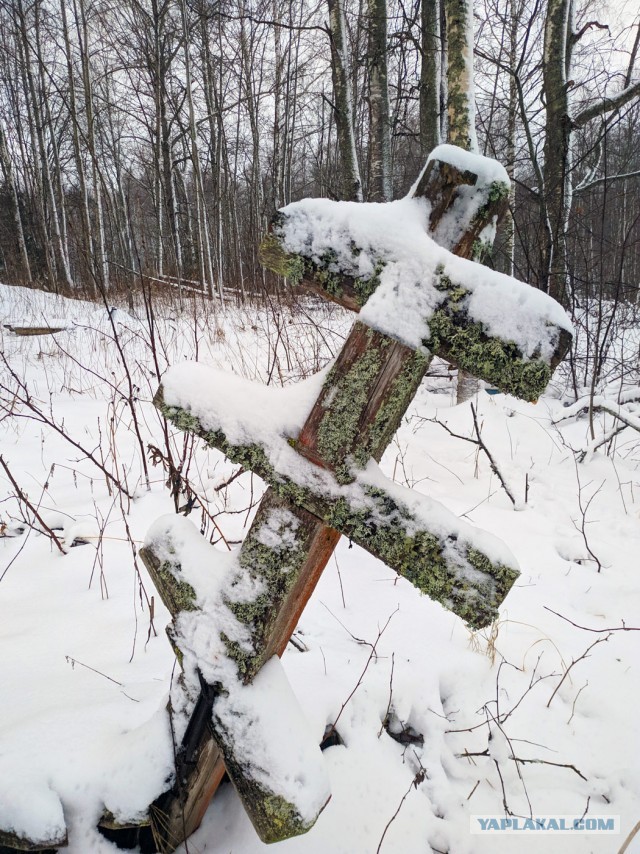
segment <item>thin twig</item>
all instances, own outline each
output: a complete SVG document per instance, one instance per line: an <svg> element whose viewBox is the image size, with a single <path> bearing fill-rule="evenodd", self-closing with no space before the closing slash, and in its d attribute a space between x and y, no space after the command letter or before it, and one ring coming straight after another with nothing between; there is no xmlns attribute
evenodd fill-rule
<svg viewBox="0 0 640 854"><path fill-rule="evenodd" d="M16 496L20 502L24 504L31 512L37 520L46 535L54 542L61 554L65 555L66 553L64 546L53 530L44 522L37 509L22 490L16 481L2 455L0 455L0 464L16 492Z"/></svg>
<svg viewBox="0 0 640 854"><path fill-rule="evenodd" d="M403 796L395 812L386 825L383 832L375 854L379 854L386 834L390 826L397 817L404 803L410 792L412 787L417 789L419 785L423 782L426 776L426 771L420 762L420 768L409 785L409 787Z"/></svg>
<svg viewBox="0 0 640 854"><path fill-rule="evenodd" d="M471 403L471 410L474 424L474 428L477 438L477 442L479 446L485 453L489 461L491 469L494 473L500 482L502 487L515 507L516 501L488 448L481 437L481 433L477 418L476 410L473 403Z"/></svg>
<svg viewBox="0 0 640 854"><path fill-rule="evenodd" d="M577 623L565 616L546 606L543 606L545 610L550 612L579 629L594 633L607 633L640 631L640 627L627 627L622 619L623 626L618 627L610 627L599 629L584 626Z"/></svg>
<svg viewBox="0 0 640 854"><path fill-rule="evenodd" d="M546 707L549 708L552 701L558 691L568 676L573 667L578 663L588 657L591 650L600 643L608 641L612 635L610 633L605 637L601 637L595 640L585 651L580 657L572 661L572 662L567 668L563 676L550 697Z"/></svg>
<svg viewBox="0 0 640 854"><path fill-rule="evenodd" d="M334 722L325 734L325 739L329 738L336 730L336 726L345 708L360 686L370 664L376 653L376 649L377 645L388 626L392 618L399 610L399 605L390 615L382 628L378 632L376 640L372 646L371 650L364 668L355 686L347 698L342 705L340 710Z"/></svg>

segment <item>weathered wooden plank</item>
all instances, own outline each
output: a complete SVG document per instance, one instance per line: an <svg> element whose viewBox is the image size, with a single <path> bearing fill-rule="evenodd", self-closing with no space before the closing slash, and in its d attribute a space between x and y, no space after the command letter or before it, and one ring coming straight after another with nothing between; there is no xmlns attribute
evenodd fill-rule
<svg viewBox="0 0 640 854"><path fill-rule="evenodd" d="M64 848L68 846L68 839L66 833L54 836L47 839L29 839L12 831L0 829L0 854L15 854L15 852L38 852L41 854L54 854L60 848Z"/></svg>
<svg viewBox="0 0 640 854"><path fill-rule="evenodd" d="M6 324L4 325L14 334L18 336L41 336L58 333L59 332L64 331L69 327L63 326L22 326Z"/></svg>
<svg viewBox="0 0 640 854"><path fill-rule="evenodd" d="M277 651L276 622L295 618L291 607L302 608L300 585L296 585L310 550L314 550L317 521L306 512L295 514L274 494L262 506L235 561L224 555L220 566L215 566L216 552L210 549L213 562L209 572L230 572L213 612L198 612L207 597L211 609L210 590L198 595L197 572L190 576L184 561L190 562L192 552L182 552L185 526L191 527L190 538L200 536L185 519L174 536L172 522L162 534L159 553L153 539L140 552L164 601L169 605L175 621L169 635L182 663L183 652L193 667L193 651L183 644L181 629L187 614L205 622L207 633L219 638L237 672L233 677L217 655L215 665L198 657L197 664L207 675L199 673L201 692L176 759L176 784L171 798L166 793L149 811L156 835L163 834L170 811L176 812L174 804L182 802L186 821L199 820L192 810L203 803L203 795L189 804L189 793L202 790L194 786L193 763L199 764L197 779L207 790L214 785L200 776L207 771L217 777L216 768L221 762L208 748L211 735L224 758L224 765L260 837L267 842L279 841L308 831L328 799L328 787L323 789L319 744L304 742L303 727L298 726L300 743L296 743L296 732L281 731L279 741L272 732L274 724L289 717L296 723L296 703L284 676L271 661L267 675L261 668ZM304 792L294 782L305 772L300 759L310 766L310 781ZM217 626L215 614L226 628ZM310 804L304 793L313 793ZM207 559L203 551L197 560Z"/></svg>
<svg viewBox="0 0 640 854"><path fill-rule="evenodd" d="M541 395L571 342L571 333L559 322L547 319L552 300L527 301L526 324L522 317L515 325L519 331L514 340L504 330L491 332L482 320L485 314L473 315L477 308L473 298L476 287L474 267L424 262L423 277L426 289L431 291L430 306L423 320L422 346L428 352L446 359L464 371L518 397L532 401ZM505 211L508 197L508 178L493 161L467 155L477 173L442 160L430 159L416 186L414 197L425 197L429 203L425 213L425 232L439 245L461 258L480 258L491 245L496 223ZM316 216L313 212L301 214L297 205L276 212L270 231L261 244L260 259L266 267L358 313L379 287L383 270L398 263L392 252L390 258L376 243L366 249L373 271L365 276L356 276L353 271L359 268L363 247L352 241L350 250L337 253L330 249L320 252L305 216ZM489 291L504 288L504 277L487 270L483 274L491 285L483 284L483 293L490 299ZM287 251L289 222L298 223L293 227L295 252ZM532 293L527 285L513 281L513 288L520 291L523 299ZM358 218L359 205L352 207L345 223ZM318 228L329 213L323 208ZM453 147L445 146L440 148L446 155ZM454 148L451 156L454 160L460 155ZM527 326L524 336L520 327ZM395 224L390 218L389 229Z"/></svg>
<svg viewBox="0 0 640 854"><path fill-rule="evenodd" d="M350 472L357 477L351 484L339 484L328 470L321 479L311 463L286 466L288 452L295 453L283 437L281 447L268 449L258 444L244 445L231 443L220 430L207 430L194 414L178 407L166 405L161 386L153 401L162 413L180 429L200 436L207 444L220 450L230 459L261 476L282 499L294 506L306 509L326 525L339 531L380 559L422 591L460 616L472 627L477 628L490 623L519 573L514 567L495 562L473 544L473 530L458 522L439 505L427 497L412 496L410 506L400 497L402 490L379 476L373 483L364 473ZM437 530L430 531L425 517L434 513Z"/></svg>
<svg viewBox="0 0 640 854"><path fill-rule="evenodd" d="M438 157L438 151L445 151L447 147L440 147L428 161L416 185L413 197L426 199L430 205L425 230L437 243L460 257L471 259L481 249L479 242L487 225L500 220L507 210L509 193L508 176L504 175L505 181L495 180L495 176L483 176L469 169L462 169ZM328 260L330 269L313 263L309 258L287 253L283 248L280 234L287 218L286 212L278 211L273 218L270 229L259 247L259 259L266 268L312 291L357 313L380 283L378 276L357 277L336 268L334 257ZM469 206L469 191L473 191L475 204Z"/></svg>
<svg viewBox="0 0 640 854"><path fill-rule="evenodd" d="M541 341L538 347L533 347L533 356L525 356L517 343L508 337L489 333L483 323L473 319L468 310L469 289L464 284L451 279L443 269L436 271L435 289L443 294L442 302L424 324L428 332L421 342L427 351L449 361L459 368L507 393L529 401L536 401L546 388L555 369L564 357L571 343L572 335L567 329L558 327L551 330L556 343L551 354L540 355L547 342ZM351 308L361 308L369 294L358 285L358 292L362 294L354 303L351 298L336 300ZM327 281L320 270L314 280L327 296L334 298L336 291L330 290ZM339 273L331 273L340 287L351 288L353 277ZM531 317L532 326L537 318ZM550 330L547 323L545 333ZM276 240L272 234L269 240Z"/></svg>
<svg viewBox="0 0 640 854"><path fill-rule="evenodd" d="M397 429L423 378L431 359L360 323L356 322L325 382L322 391L296 441L296 449L309 460L335 472L338 482L347 483L353 480L352 468L364 468L371 457L378 462Z"/></svg>

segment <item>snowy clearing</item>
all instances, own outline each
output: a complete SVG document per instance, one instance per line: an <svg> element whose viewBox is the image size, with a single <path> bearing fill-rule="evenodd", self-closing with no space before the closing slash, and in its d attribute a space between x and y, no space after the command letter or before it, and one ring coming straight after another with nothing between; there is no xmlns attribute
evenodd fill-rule
<svg viewBox="0 0 640 854"><path fill-rule="evenodd" d="M616 435L612 453L590 452L579 464L573 451L589 445L587 421L578 414L561 422L565 399L561 376L536 406L481 390L475 402L484 440L517 500L515 511L481 451L444 430L473 438L470 405L453 406L448 379L427 377L381 468L385 475L440 502L463 521L495 535L513 554L522 572L493 627L474 633L375 559L343 538L306 610L281 664L318 744L340 713L336 728L342 741L322 753L333 796L310 833L270 848L307 854L417 854L427 851L476 854L520 852L615 853L640 817L639 643L640 613L637 555L640 551L640 441L631 427ZM190 518L225 554L242 540L264 487L259 481L181 434L166 435L151 399L167 366L193 360L271 385L289 385L325 368L351 321L341 310L309 302L297 310L245 308L216 313L195 302L157 302L153 319L142 305L137 316L20 288L0 286L1 402L0 447L5 466L0 472L0 829L42 839L69 832L69 854L118 851L94 829L105 808L121 819L139 819L173 773L173 751L166 705L176 660L163 630L170 619L136 553L157 518L191 506ZM263 849L231 785L221 787L200 828L181 852L252 854ZM620 834L521 836L470 834L470 816L505 815L505 808L516 815L620 816ZM70 328L53 336L17 337L5 325L52 323L60 317ZM172 498L167 487L169 450L193 488ZM597 427L609 430L612 417L601 411ZM640 852L638 836L626 853Z"/></svg>

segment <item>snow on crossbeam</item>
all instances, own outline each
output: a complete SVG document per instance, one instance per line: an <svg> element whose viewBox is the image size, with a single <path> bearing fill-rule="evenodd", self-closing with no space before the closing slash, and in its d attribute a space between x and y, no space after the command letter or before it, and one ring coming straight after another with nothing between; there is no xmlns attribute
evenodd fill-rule
<svg viewBox="0 0 640 854"><path fill-rule="evenodd" d="M0 850L17 851L47 851L68 846L67 832L62 805L59 797L48 785L33 781L22 785L13 780L2 780L0 784Z"/></svg>
<svg viewBox="0 0 640 854"><path fill-rule="evenodd" d="M309 831L330 798L328 778L319 746L321 734L313 736L277 658L264 644L265 623L295 579L298 568L296 542L299 525L294 516L284 508L262 509L249 537L252 543L236 554L221 553L203 539L191 521L178 516L161 517L149 531L141 555L158 590L174 619L168 633L184 672L182 678L190 694L202 689L209 706L204 712L229 775L258 834L265 843L279 841ZM260 573L260 551L272 550L278 563L277 575L271 579ZM184 757L177 755L178 776Z"/></svg>
<svg viewBox="0 0 640 854"><path fill-rule="evenodd" d="M261 261L273 271L303 283L360 313L360 319L371 327L412 348L426 350L443 357L468 372L522 398L533 401L544 391L553 371L570 345L572 326L566 314L556 301L538 290L459 255L462 248L479 258L492 240L497 212L509 193L506 172L493 160L463 153L451 145L436 148L411 193L403 199L385 204L341 202L324 199L307 199L281 208L261 248Z"/></svg>
<svg viewBox="0 0 640 854"><path fill-rule="evenodd" d="M273 390L195 363L170 368L154 401L164 415L180 429L195 433L232 460L262 477L282 499L303 508L379 558L429 596L464 619L474 629L488 624L497 616L497 610L518 575L516 560L498 540L470 526L432 499L401 487L384 477L373 460L364 469L353 469L350 483L339 483L333 472L312 463L297 452L295 444L310 392L315 392L317 380L287 389Z"/></svg>

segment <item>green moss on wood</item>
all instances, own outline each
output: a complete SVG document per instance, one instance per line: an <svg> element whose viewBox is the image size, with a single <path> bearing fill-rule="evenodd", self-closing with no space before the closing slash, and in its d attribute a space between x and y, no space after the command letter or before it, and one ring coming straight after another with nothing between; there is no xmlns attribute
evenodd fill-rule
<svg viewBox="0 0 640 854"><path fill-rule="evenodd" d="M525 359L516 344L489 336L481 323L469 321L466 306L469 292L453 282L440 266L436 271L436 289L446 293L446 300L429 319L429 337L422 342L426 348L451 361L469 374L488 381L504 391L525 400L534 401L543 393L551 377L552 368L539 358Z"/></svg>
<svg viewBox="0 0 640 854"><path fill-rule="evenodd" d="M279 548L260 541L261 522L273 529L274 512L279 512L273 499L263 505L239 554L239 565L258 584L260 592L249 600L237 601L233 599L233 586L224 603L249 632L250 645L238 643L221 634L229 656L236 662L239 678L250 682L264 662L266 640L271 634L279 612L279 608L298 576L307 554L304 526L299 523L294 527L284 516L275 532L282 539Z"/></svg>
<svg viewBox="0 0 640 854"><path fill-rule="evenodd" d="M158 395L156 401L164 415L180 428L195 432L209 444L221 450L233 461L250 468L267 482L279 497L307 510L327 525L339 531L382 560L432 598L454 611L474 628L488 624L497 615L497 608L506 595L518 574L514 569L493 564L487 557L484 565L476 555L472 564L469 558L451 551L451 542L446 542L425 530L408 509L382 490L365 487L366 505L352 507L345 496L334 498L313 492L277 472L260 446L232 446L219 431L204 431L196 418L183 410L163 405ZM272 569L281 564L275 560ZM478 573L468 572L475 567Z"/></svg>
<svg viewBox="0 0 640 854"><path fill-rule="evenodd" d="M146 566L163 602L174 618L182 611L191 611L196 610L196 593L192 586L183 579L178 577L180 567L177 561L159 559L151 548L145 547L140 550L140 556Z"/></svg>
<svg viewBox="0 0 640 854"><path fill-rule="evenodd" d="M226 768L237 790L254 827L262 841L269 844L282 841L306 833L315 823L317 816L311 821L304 820L295 805L253 778L250 764L243 762L234 749L233 735L228 732L223 721L216 715L214 705L214 737L223 754Z"/></svg>
<svg viewBox="0 0 640 854"><path fill-rule="evenodd" d="M356 466L364 468L372 456L378 462L399 427L403 416L414 397L431 361L431 356L416 351L405 363L394 383L391 392L382 403L360 444L354 449L353 460Z"/></svg>
<svg viewBox="0 0 640 854"><path fill-rule="evenodd" d="M357 447L360 430L360 419L370 395L372 384L379 375L385 352L392 343L390 339L384 342L382 348L369 346L374 334L372 330L367 330L368 346L346 374L339 375L335 366L328 375L323 391L330 403L318 427L317 446L323 460L333 467L339 484L352 481L350 453Z"/></svg>
<svg viewBox="0 0 640 854"><path fill-rule="evenodd" d="M440 309L433 314L429 321L430 336L422 342L429 349L435 351L472 375L489 381L502 390L524 400L535 401L544 391L551 377L551 367L539 359L525 360L514 342L503 342L488 336L481 323L469 323L462 325L454 320L449 309Z"/></svg>
<svg viewBox="0 0 640 854"><path fill-rule="evenodd" d="M492 241L483 240L478 238L473 242L472 249L472 257L474 261L484 264L492 257L493 245Z"/></svg>
<svg viewBox="0 0 640 854"><path fill-rule="evenodd" d="M260 263L275 274L285 277L294 285L299 283L302 279L304 274L304 262L301 257L287 253L283 248L281 242L273 233L269 232L264 237L259 247L258 256Z"/></svg>

